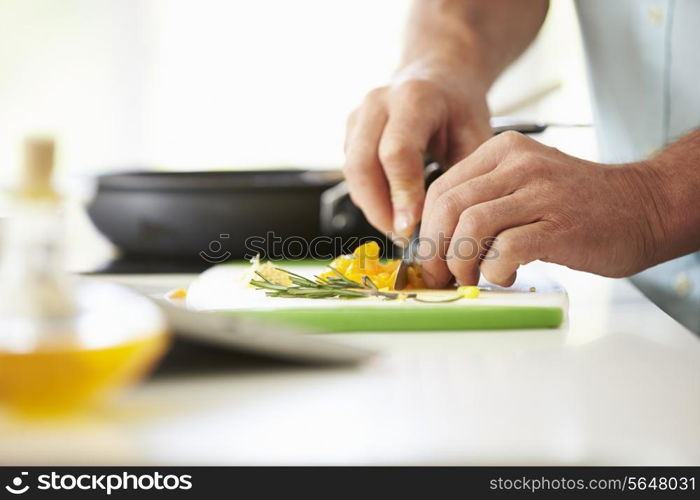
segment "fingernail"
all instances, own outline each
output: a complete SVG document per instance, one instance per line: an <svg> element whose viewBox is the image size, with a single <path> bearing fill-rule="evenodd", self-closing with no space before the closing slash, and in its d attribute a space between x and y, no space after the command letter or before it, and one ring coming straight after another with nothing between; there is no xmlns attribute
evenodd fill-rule
<svg viewBox="0 0 700 500"><path fill-rule="evenodd" d="M401 235L405 235L411 231L414 224L414 220L412 215L410 211L404 209L400 209L395 211L394 218L394 230L397 234Z"/></svg>

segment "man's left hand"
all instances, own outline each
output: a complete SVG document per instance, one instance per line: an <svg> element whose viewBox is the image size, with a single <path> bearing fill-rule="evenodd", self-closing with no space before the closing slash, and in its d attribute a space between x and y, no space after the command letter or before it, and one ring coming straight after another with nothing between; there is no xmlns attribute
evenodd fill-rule
<svg viewBox="0 0 700 500"><path fill-rule="evenodd" d="M658 262L658 248L663 242L666 204L658 173L644 162L620 165L604 165L572 157L520 134L508 132L492 138L434 182L427 193L422 218L420 253L426 284L432 287L444 287L454 276L459 284L477 284L480 274L493 283L509 287L513 283L519 266L538 259L611 277L628 276Z"/></svg>

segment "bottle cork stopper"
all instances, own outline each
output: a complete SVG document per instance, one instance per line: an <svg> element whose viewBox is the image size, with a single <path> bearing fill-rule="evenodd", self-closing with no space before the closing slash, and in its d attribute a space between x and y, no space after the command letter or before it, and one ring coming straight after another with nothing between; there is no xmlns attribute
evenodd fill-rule
<svg viewBox="0 0 700 500"><path fill-rule="evenodd" d="M57 199L58 195L52 185L52 178L54 166L54 142L51 138L37 137L26 139L24 146L24 166L19 195L24 198L41 199Z"/></svg>

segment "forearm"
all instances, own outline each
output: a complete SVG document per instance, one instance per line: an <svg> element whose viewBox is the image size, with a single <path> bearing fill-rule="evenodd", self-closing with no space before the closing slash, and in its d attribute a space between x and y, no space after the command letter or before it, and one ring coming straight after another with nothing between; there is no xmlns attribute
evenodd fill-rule
<svg viewBox="0 0 700 500"><path fill-rule="evenodd" d="M448 76L444 72L454 72L460 75L466 74L487 89L501 72L524 51L535 37L545 18L549 0L415 0L408 23L406 43L398 78L426 78Z"/></svg>
<svg viewBox="0 0 700 500"><path fill-rule="evenodd" d="M648 206L651 213L649 218L656 226L657 237L655 263L661 262L696 251L700 251L700 130L695 130L671 145L647 161L641 163L641 175L647 174L648 183L651 187Z"/></svg>

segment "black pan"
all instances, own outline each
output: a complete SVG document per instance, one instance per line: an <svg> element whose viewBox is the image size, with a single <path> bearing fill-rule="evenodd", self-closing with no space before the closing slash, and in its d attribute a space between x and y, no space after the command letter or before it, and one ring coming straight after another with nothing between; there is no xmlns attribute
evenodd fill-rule
<svg viewBox="0 0 700 500"><path fill-rule="evenodd" d="M332 255L311 253L308 244L318 237L342 238L340 247L334 244L332 254L346 253L357 243L355 238L375 237L384 247L385 254L392 255L395 249L371 226L350 199L340 170L286 170L185 172L163 172L143 171L109 174L99 177L96 196L88 208L88 213L99 230L118 247L132 263L135 257L151 268L154 260L175 259L212 263L232 259L249 258L256 253L268 258L291 257L269 254L266 248L250 248L251 237L268 240L271 234L285 242L295 238L294 251L315 258L326 258ZM494 133L512 130L528 133L540 132L547 126L505 120L502 124L494 119ZM169 268L182 268L182 263L178 261Z"/></svg>
<svg viewBox="0 0 700 500"><path fill-rule="evenodd" d="M166 172L138 171L99 176L96 195L88 207L88 213L98 229L127 256L205 260L213 263L230 259L248 258L259 250L264 257L276 257L267 253L267 244L260 243L260 238L269 239L270 234L281 240L295 239L297 243L291 244L289 249L296 253L303 253L302 245L322 235L334 236L321 230L320 203L322 193L342 180L341 171L287 170L259 170L251 171ZM344 237L378 235L353 206L348 208L352 222L341 230Z"/></svg>

